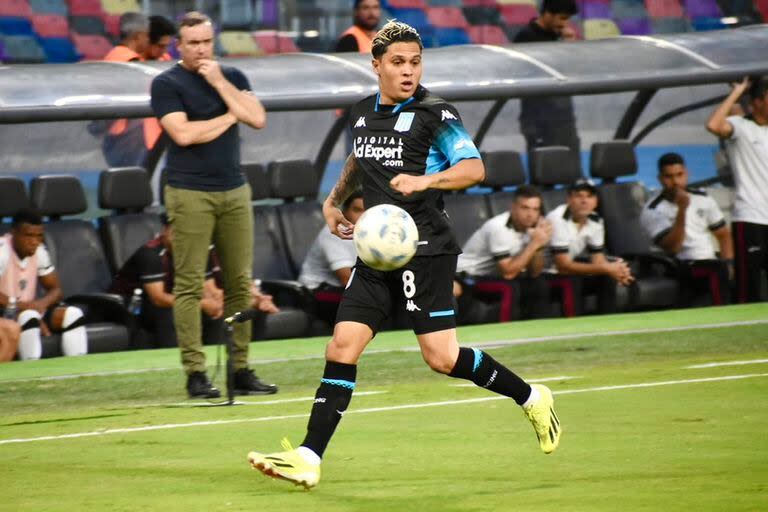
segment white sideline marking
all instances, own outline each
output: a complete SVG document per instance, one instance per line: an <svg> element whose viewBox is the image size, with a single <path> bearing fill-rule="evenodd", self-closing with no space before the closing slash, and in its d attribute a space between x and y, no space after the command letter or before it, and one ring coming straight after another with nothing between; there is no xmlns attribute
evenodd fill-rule
<svg viewBox="0 0 768 512"><path fill-rule="evenodd" d="M577 376L556 376L554 377L550 377L534 379L525 379L526 382L531 383L538 383L556 381L561 381L566 380L577 379L582 378ZM476 384L472 383L461 383L457 384L452 384L451 387L476 387Z"/></svg>
<svg viewBox="0 0 768 512"><path fill-rule="evenodd" d="M472 347L490 349L516 345L570 339L594 338L619 335L636 334L649 334L665 332L677 332L682 331L768 324L768 320L751 320L708 324L680 326L661 328L635 329L598 332L564 334L548 336L522 338L511 340L499 340L484 342L471 343ZM179 367L134 369L59 375L55 376L37 377L10 379L0 379L0 384L73 379L83 377L96 377L145 373L159 371L180 371ZM253 365L267 364L296 361L324 359L324 354L311 355L253 360L248 362ZM417 346L389 349L374 349L366 350L365 354L378 354L398 352L416 352L420 350ZM465 347L470 344L462 343Z"/></svg>
<svg viewBox="0 0 768 512"><path fill-rule="evenodd" d="M205 421L120 428L104 429L94 431L29 438L1 439L0 445L99 436L113 434L118 434L203 426L224 425L294 419L307 418L309 413L300 414L238 419ZM768 377L768 372L759 374L749 374L704 378L641 383L556 391L552 393L558 395L652 387L672 385L733 380L763 377ZM493 396L469 399L388 406L353 410L347 411L346 414L360 414L451 405L459 405L498 400L509 400L509 397Z"/></svg>
<svg viewBox="0 0 768 512"><path fill-rule="evenodd" d="M253 406L264 405L270 405L314 400L315 396L302 397L287 399L283 399L263 401L250 401L236 400L234 405L249 405ZM194 407L223 405L222 403L205 401L207 402L185 402L136 405L130 407L140 408L151 407L176 407L187 406ZM355 397L381 394L389 392L382 389L382 391L363 391L354 393ZM117 409L123 409L118 406Z"/></svg>
<svg viewBox="0 0 768 512"><path fill-rule="evenodd" d="M717 367L726 366L732 366L754 364L761 364L768 363L768 359L757 359L755 360L729 361L727 362L716 362L694 365L683 367L685 369L697 369Z"/></svg>

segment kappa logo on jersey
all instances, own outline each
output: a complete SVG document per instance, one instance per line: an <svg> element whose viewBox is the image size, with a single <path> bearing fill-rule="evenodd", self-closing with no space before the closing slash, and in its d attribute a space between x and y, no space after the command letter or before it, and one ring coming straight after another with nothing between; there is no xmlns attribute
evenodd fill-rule
<svg viewBox="0 0 768 512"><path fill-rule="evenodd" d="M365 116L361 116L356 122L354 126L354 128L366 127L366 125Z"/></svg>
<svg viewBox="0 0 768 512"><path fill-rule="evenodd" d="M406 132L410 129L415 118L415 113L411 112L404 112L399 114L397 121L393 129L399 132Z"/></svg>
<svg viewBox="0 0 768 512"><path fill-rule="evenodd" d="M449 111L450 110L443 109L441 113L441 121L450 120L458 120L456 116Z"/></svg>
<svg viewBox="0 0 768 512"><path fill-rule="evenodd" d="M356 137L354 145L354 153L356 158L372 158L378 162L383 159L380 165L391 167L404 167L403 154L403 148L402 139L393 137L383 136L371 136L369 137Z"/></svg>
<svg viewBox="0 0 768 512"><path fill-rule="evenodd" d="M415 304L413 300L408 300L406 306L406 310L410 312L418 311L422 310Z"/></svg>

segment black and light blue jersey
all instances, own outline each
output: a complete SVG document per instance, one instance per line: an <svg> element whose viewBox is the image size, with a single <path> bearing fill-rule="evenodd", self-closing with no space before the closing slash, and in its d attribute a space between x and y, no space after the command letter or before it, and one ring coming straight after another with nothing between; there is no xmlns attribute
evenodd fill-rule
<svg viewBox="0 0 768 512"><path fill-rule="evenodd" d="M406 197L389 187L389 181L399 173L415 175L433 174L447 169L464 159L480 158L480 154L463 126L457 109L419 85L413 97L398 105L381 105L377 94L364 99L352 108L350 119L355 155L363 174L363 198L366 208L385 203L397 205L409 212L418 226L420 237L420 245L417 255L458 254L461 250L452 233L444 209L441 191L432 189Z"/></svg>

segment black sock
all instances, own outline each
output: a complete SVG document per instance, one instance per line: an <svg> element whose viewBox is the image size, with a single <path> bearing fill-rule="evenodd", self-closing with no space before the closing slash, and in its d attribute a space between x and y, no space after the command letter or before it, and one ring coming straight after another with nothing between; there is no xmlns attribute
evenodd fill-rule
<svg viewBox="0 0 768 512"><path fill-rule="evenodd" d="M356 374L356 365L327 361L321 383L316 393L307 429L307 434L302 444L313 451L321 458L342 416L349 404L355 386Z"/></svg>
<svg viewBox="0 0 768 512"><path fill-rule="evenodd" d="M488 354L477 349L461 347L454 368L448 376L469 380L480 386L502 395L513 398L521 406L529 397L532 388L517 375L496 361Z"/></svg>

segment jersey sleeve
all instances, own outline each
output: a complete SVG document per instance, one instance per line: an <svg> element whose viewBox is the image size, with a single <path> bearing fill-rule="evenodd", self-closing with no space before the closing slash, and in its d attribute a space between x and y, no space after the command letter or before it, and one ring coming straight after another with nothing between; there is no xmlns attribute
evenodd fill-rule
<svg viewBox="0 0 768 512"><path fill-rule="evenodd" d="M160 281L164 281L165 273L161 257L154 251L147 247L142 247L136 254L136 268L138 272L138 279L142 284L146 284Z"/></svg>
<svg viewBox="0 0 768 512"><path fill-rule="evenodd" d="M238 90L245 91L250 91L251 87L249 81L242 71L236 68L228 68L227 71L226 77Z"/></svg>
<svg viewBox="0 0 768 512"><path fill-rule="evenodd" d="M494 260L498 261L512 256L513 249L511 242L511 238L507 232L507 228L502 224L497 223L493 223L486 226L485 238L487 242L487 246Z"/></svg>
<svg viewBox="0 0 768 512"><path fill-rule="evenodd" d="M570 239L567 228L561 215L554 211L547 216L552 226L552 234L549 245L552 254L569 253Z"/></svg>
<svg viewBox="0 0 768 512"><path fill-rule="evenodd" d="M643 228L655 244L659 244L662 238L672 229L672 224L661 212L645 207L641 213L640 221Z"/></svg>
<svg viewBox="0 0 768 512"><path fill-rule="evenodd" d="M346 240L342 240L334 235L333 238L325 238L321 244L321 247L331 271L336 271L345 268L350 268L354 267L356 260L356 255L353 242Z"/></svg>
<svg viewBox="0 0 768 512"><path fill-rule="evenodd" d="M588 250L591 254L604 252L604 247L605 231L603 222L601 220L595 222L587 238L587 246Z"/></svg>
<svg viewBox="0 0 768 512"><path fill-rule="evenodd" d="M454 107L445 103L433 106L432 110L436 125L433 138L433 142L427 159L426 174L432 174L446 169L455 165L462 160L480 158L480 154L471 137L464 127L458 113Z"/></svg>
<svg viewBox="0 0 768 512"><path fill-rule="evenodd" d="M706 202L705 217L708 227L712 232L726 225L726 222L723 214L716 202L712 197L706 196Z"/></svg>
<svg viewBox="0 0 768 512"><path fill-rule="evenodd" d="M37 269L37 275L41 277L49 274L53 272L55 268L51 260L49 253L44 245L39 245L36 251Z"/></svg>
<svg viewBox="0 0 768 512"><path fill-rule="evenodd" d="M163 76L159 76L152 81L151 88L151 106L153 111L158 119L162 119L166 115L175 112L184 112L185 110L180 96L177 90L172 85L167 78Z"/></svg>
<svg viewBox="0 0 768 512"><path fill-rule="evenodd" d="M728 140L735 140L743 136L744 127L743 123L747 121L741 116L730 116L725 119L729 122L733 129L733 131Z"/></svg>

